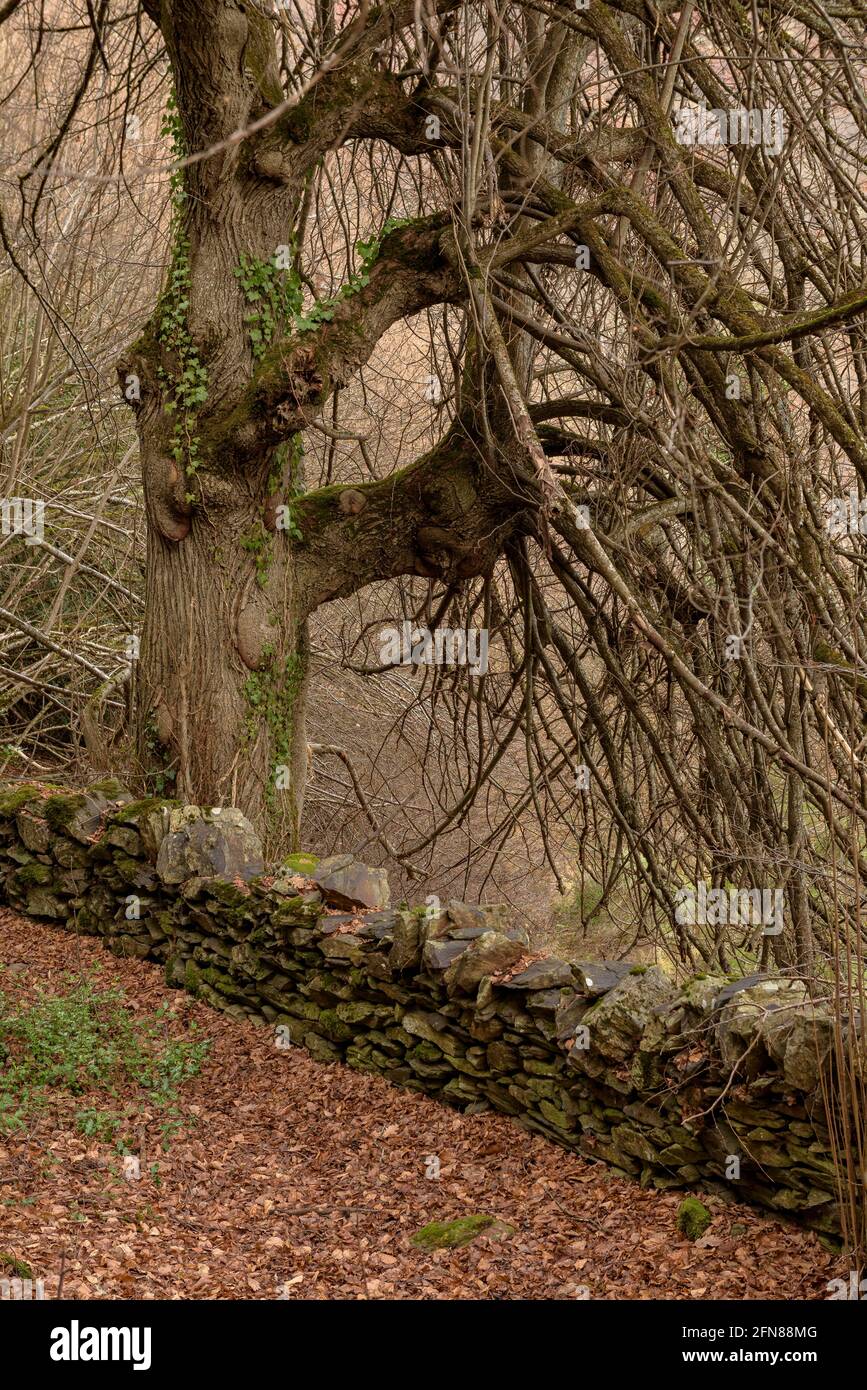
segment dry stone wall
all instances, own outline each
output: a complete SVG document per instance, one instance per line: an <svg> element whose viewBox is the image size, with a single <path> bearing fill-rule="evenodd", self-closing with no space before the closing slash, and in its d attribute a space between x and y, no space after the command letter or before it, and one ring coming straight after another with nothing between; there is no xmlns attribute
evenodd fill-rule
<svg viewBox="0 0 867 1390"><path fill-rule="evenodd" d="M530 953L527 936L502 907L451 903L441 912L388 905L386 876L346 859L324 862L303 855L266 874L257 838L244 816L232 809L208 810L156 799L135 801L113 780L76 792L22 785L0 789L0 901L75 932L100 936L112 952L162 962L167 980L237 1017L268 1025L280 1046L302 1046L323 1063L342 1062L473 1112L491 1106L552 1140L657 1188L702 1186L793 1215L822 1231L838 1230L833 1168L821 1090L822 1070L830 1066L832 1019L811 1005L800 981L757 977L735 981L699 976L678 987L658 968L610 962L572 964Z"/></svg>

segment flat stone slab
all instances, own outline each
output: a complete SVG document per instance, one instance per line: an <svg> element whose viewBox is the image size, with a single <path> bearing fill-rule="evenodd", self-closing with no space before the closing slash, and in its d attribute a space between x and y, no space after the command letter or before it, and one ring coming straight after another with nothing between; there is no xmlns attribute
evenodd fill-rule
<svg viewBox="0 0 867 1390"><path fill-rule="evenodd" d="M579 987L588 995L595 997L601 996L613 988L633 970L633 963L600 961L602 962L579 962L575 964L574 971Z"/></svg>
<svg viewBox="0 0 867 1390"><path fill-rule="evenodd" d="M390 895L387 872L383 869L370 867L358 861L351 855L336 855L319 860L312 878L328 904L345 910L356 907L371 910L380 910L389 907Z"/></svg>
<svg viewBox="0 0 867 1390"><path fill-rule="evenodd" d="M574 979L572 970L568 963L556 958L549 958L533 962L520 972L504 983L502 987L508 989L543 990L574 985Z"/></svg>

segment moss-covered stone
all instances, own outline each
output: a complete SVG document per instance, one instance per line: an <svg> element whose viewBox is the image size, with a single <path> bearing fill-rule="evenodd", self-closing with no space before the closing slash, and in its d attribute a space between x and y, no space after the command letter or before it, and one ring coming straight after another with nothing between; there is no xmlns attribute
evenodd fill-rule
<svg viewBox="0 0 867 1390"><path fill-rule="evenodd" d="M522 1065L528 1074L543 1077L555 1077L564 1070L564 1060L560 1059L548 1061L526 1056Z"/></svg>
<svg viewBox="0 0 867 1390"><path fill-rule="evenodd" d="M52 872L49 866L36 861L16 869L12 877L14 886L19 889L25 889L32 886L46 886L52 882Z"/></svg>
<svg viewBox="0 0 867 1390"><path fill-rule="evenodd" d="M232 969L254 981L261 981L267 978L271 972L269 968L255 951L251 949L248 943L242 942L231 949L230 957Z"/></svg>
<svg viewBox="0 0 867 1390"><path fill-rule="evenodd" d="M114 825L107 828L103 837L103 843L117 848L129 855L139 859L143 858L143 849L142 838L134 827L119 825Z"/></svg>
<svg viewBox="0 0 867 1390"><path fill-rule="evenodd" d="M319 861L319 857L310 853L299 852L291 855L282 861L282 867L291 873L301 875L307 878L311 878Z"/></svg>
<svg viewBox="0 0 867 1390"><path fill-rule="evenodd" d="M419 1230L412 1238L412 1244L425 1250L440 1249L454 1249L466 1245L496 1224L496 1218L489 1215L476 1214L448 1221L434 1221Z"/></svg>
<svg viewBox="0 0 867 1390"><path fill-rule="evenodd" d="M326 1063L341 1060L341 1053L339 1049L317 1034L309 1031L304 1035L303 1044L316 1060Z"/></svg>
<svg viewBox="0 0 867 1390"><path fill-rule="evenodd" d="M566 1131L571 1131L574 1127L574 1116L565 1109L559 1107L546 1099L540 1099L539 1104L539 1110L546 1120L557 1128Z"/></svg>
<svg viewBox="0 0 867 1390"><path fill-rule="evenodd" d="M11 817L22 807L31 801L41 801L44 795L39 788L31 784L20 786L0 791L0 817Z"/></svg>
<svg viewBox="0 0 867 1390"><path fill-rule="evenodd" d="M678 1209L676 1220L677 1229L690 1240L694 1241L701 1237L711 1223L711 1216L709 1211L697 1198L687 1197L681 1203Z"/></svg>
<svg viewBox="0 0 867 1390"><path fill-rule="evenodd" d="M390 1005L378 1005L363 1001L338 1003L335 1011L338 1017L343 1021L349 1024L356 1025L360 1024L369 1026L375 1023L388 1023L394 1020L397 1011Z"/></svg>
<svg viewBox="0 0 867 1390"><path fill-rule="evenodd" d="M318 949L328 958L333 960L348 961L359 965L364 959L362 947L364 943L361 938L351 933L323 937L317 941Z"/></svg>
<svg viewBox="0 0 867 1390"><path fill-rule="evenodd" d="M184 986L187 990L195 995L199 993L201 982L201 973L199 968L191 958L187 958L184 969Z"/></svg>
<svg viewBox="0 0 867 1390"><path fill-rule="evenodd" d="M334 1042L347 1042L354 1037L353 1029L343 1022L334 1010L324 1009L319 1012L318 1029Z"/></svg>
<svg viewBox="0 0 867 1390"><path fill-rule="evenodd" d="M78 811L82 810L86 804L86 797L80 793L72 793L64 795L54 795L45 800L43 804L43 815L53 830L60 832L67 829Z"/></svg>

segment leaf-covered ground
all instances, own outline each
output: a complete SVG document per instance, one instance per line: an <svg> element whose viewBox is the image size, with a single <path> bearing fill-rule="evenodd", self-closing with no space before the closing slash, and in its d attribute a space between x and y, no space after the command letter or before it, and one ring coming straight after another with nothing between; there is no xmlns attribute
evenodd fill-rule
<svg viewBox="0 0 867 1390"><path fill-rule="evenodd" d="M151 1020L166 1003L174 1013L164 1025L167 1040L188 1040L192 1021L212 1043L199 1074L179 1085L176 1117L183 1127L163 1141L164 1111L131 1082L110 1101L136 1110L122 1137L140 1165L140 1179L124 1178L122 1145L78 1133L74 1116L106 1105L104 1096L71 1095L56 1087L20 1130L0 1131L0 1278L27 1267L46 1284L46 1296L67 1298L538 1299L827 1298L827 1281L843 1273L841 1262L811 1234L742 1205L728 1205L700 1191L714 1218L706 1234L693 1244L676 1232L675 1215L684 1194L647 1191L490 1113L470 1117L341 1065L321 1065L299 1049L280 1050L268 1030L234 1021L165 985L158 966L114 958L97 943L0 910L0 992L9 1010L25 1011L42 991L69 991L71 975L123 989L133 1019ZM429 1223L481 1214L498 1222L462 1248L425 1250L412 1244L412 1235Z"/></svg>

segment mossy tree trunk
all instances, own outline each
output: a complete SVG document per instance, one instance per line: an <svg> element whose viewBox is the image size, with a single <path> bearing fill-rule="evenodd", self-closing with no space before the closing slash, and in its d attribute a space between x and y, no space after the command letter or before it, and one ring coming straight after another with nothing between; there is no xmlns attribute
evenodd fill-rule
<svg viewBox="0 0 867 1390"><path fill-rule="evenodd" d="M283 102L272 25L251 7L220 0L165 0L145 7L162 30L171 60L174 88L165 123L180 166L172 176L172 258L162 296L144 333L119 365L120 383L137 416L148 524L146 607L137 677L136 738L139 759L192 802L238 805L261 827L272 849L297 846L306 762L305 725L307 618L320 603L381 578L406 573L457 579L489 571L516 508L514 479L501 483L481 466L474 421L469 416L429 455L382 484L301 494L299 434L334 389L350 381L391 324L432 304L462 299L464 282L449 249L451 215L442 214L386 229L373 259L327 316L299 323L302 300L295 234L306 181L325 153L344 140L377 131L409 149L422 146L418 116L370 62L382 25L371 24L353 59L323 78L297 107L238 142L233 136L271 114ZM187 151L212 150L208 157L183 165Z"/></svg>
<svg viewBox="0 0 867 1390"><path fill-rule="evenodd" d="M307 666L307 623L294 601L294 574L287 550L263 524L261 500L225 478L218 508L212 496L200 515L197 507L188 535L180 542L167 541L154 525L149 527L145 615L141 641L138 689L138 754L143 765L167 770L167 786L187 801L241 806L276 845L294 847L298 839L306 758L304 712Z"/></svg>

